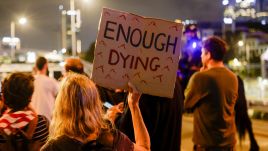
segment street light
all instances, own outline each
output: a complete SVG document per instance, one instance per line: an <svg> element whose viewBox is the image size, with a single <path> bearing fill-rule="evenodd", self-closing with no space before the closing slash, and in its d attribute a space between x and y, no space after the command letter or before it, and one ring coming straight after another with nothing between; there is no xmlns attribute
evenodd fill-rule
<svg viewBox="0 0 268 151"><path fill-rule="evenodd" d="M14 60L15 58L15 52L16 48L15 50L16 41L15 38L16 40L15 35L15 22L13 21L11 21L10 26L11 32L10 30L11 36L11 44L10 42L11 50L11 59ZM23 17L18 20L19 24L23 25L27 23L27 19L24 17Z"/></svg>
<svg viewBox="0 0 268 151"><path fill-rule="evenodd" d="M23 17L19 19L19 23L23 25L27 23L27 19L24 17Z"/></svg>

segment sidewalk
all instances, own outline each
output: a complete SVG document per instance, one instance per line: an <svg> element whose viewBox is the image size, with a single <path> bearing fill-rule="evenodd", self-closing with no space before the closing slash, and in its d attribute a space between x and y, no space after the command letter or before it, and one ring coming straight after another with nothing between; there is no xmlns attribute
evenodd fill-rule
<svg viewBox="0 0 268 151"><path fill-rule="evenodd" d="M262 120L251 119L253 130L255 135L263 136L264 137L268 137L268 121ZM192 115L184 115L183 118L183 120L190 122L193 122L193 118Z"/></svg>
<svg viewBox="0 0 268 151"><path fill-rule="evenodd" d="M193 119L192 115L188 114L185 114L183 117L182 128L182 140L181 151L188 151L192 150L193 146L192 140L193 132ZM255 134L255 138L260 148L260 151L268 151L268 121L256 120L252 120L253 126L253 130ZM248 135L246 135L244 140L241 141L241 143L237 137L237 141L236 146L236 151L248 151L250 147L250 141L248 137Z"/></svg>
<svg viewBox="0 0 268 151"><path fill-rule="evenodd" d="M256 135L267 137L268 137L268 121L262 120L251 119L254 133Z"/></svg>

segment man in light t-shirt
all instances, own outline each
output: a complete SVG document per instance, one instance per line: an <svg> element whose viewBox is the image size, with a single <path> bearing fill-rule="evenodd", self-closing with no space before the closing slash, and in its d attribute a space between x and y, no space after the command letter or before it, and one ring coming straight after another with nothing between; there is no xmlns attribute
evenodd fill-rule
<svg viewBox="0 0 268 151"><path fill-rule="evenodd" d="M52 113L54 106L55 99L58 92L59 86L58 82L53 78L51 78L47 76L48 66L47 59L43 57L39 57L36 61L35 67L37 71L35 76L34 87L34 92L32 96L32 106L36 111L38 114L46 116L49 120L50 122L52 115Z"/></svg>

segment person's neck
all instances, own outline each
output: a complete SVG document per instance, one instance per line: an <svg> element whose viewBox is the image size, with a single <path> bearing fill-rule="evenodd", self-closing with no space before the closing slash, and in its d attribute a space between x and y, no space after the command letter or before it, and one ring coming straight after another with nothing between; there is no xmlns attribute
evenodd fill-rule
<svg viewBox="0 0 268 151"><path fill-rule="evenodd" d="M207 67L208 69L220 67L224 67L224 63L221 61L210 60L210 61L207 65Z"/></svg>
<svg viewBox="0 0 268 151"><path fill-rule="evenodd" d="M46 75L46 70L44 69L43 70L39 70L38 69L37 74L43 75Z"/></svg>

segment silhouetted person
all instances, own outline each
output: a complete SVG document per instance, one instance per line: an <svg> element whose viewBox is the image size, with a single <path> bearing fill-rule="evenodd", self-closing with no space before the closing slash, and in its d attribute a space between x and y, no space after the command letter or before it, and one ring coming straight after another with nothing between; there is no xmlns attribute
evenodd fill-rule
<svg viewBox="0 0 268 151"><path fill-rule="evenodd" d="M182 114L183 108L183 95L181 85L177 80L174 91L174 95L172 99L163 97L154 96L146 94L142 94L140 103L140 107L141 111L144 121L149 133L151 141L151 151L180 151L181 139ZM118 128L128 136L132 140L134 140L133 126L132 125L130 112L128 108L126 108L122 116L117 124Z"/></svg>
<svg viewBox="0 0 268 151"><path fill-rule="evenodd" d="M185 29L183 33L182 42L182 47L181 54L179 62L179 66L178 75L180 78L183 91L183 93L185 89L191 76L197 71L199 71L200 67L202 66L201 57L201 40L198 35L198 32L197 25L193 24L189 24L191 25L186 25Z"/></svg>
<svg viewBox="0 0 268 151"><path fill-rule="evenodd" d="M238 76L238 98L235 107L235 120L237 129L239 136L240 141L244 139L245 137L246 131L247 131L249 136L250 142L250 151L259 151L259 147L254 136L253 130L252 128L252 124L247 111L248 111L246 98L245 93L243 80Z"/></svg>

